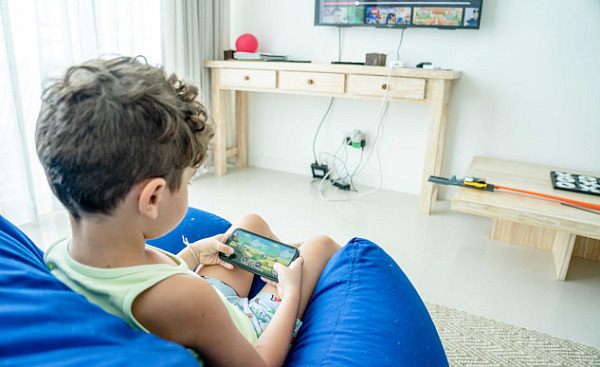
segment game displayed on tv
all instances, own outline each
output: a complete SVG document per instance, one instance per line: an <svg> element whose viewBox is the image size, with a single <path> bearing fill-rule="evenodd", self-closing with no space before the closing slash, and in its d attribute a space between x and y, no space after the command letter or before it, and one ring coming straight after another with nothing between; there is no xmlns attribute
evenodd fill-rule
<svg viewBox="0 0 600 367"><path fill-rule="evenodd" d="M457 27L461 26L463 10L462 8L415 8L414 25L427 25L446 26Z"/></svg>
<svg viewBox="0 0 600 367"><path fill-rule="evenodd" d="M407 0L403 1L397 0L384 1L372 0L355 1L333 0L315 0L315 25L332 26L370 26L392 28L418 27L427 28L454 29L479 29L480 25L482 0L450 0L446 1L428 0Z"/></svg>
<svg viewBox="0 0 600 367"><path fill-rule="evenodd" d="M339 6L334 7L327 7L323 8L322 19L322 23L331 25L350 24L363 24L365 15L365 11L364 7L348 6Z"/></svg>
<svg viewBox="0 0 600 367"><path fill-rule="evenodd" d="M366 11L365 24L403 25L411 24L411 13L412 9L408 7L367 7Z"/></svg>

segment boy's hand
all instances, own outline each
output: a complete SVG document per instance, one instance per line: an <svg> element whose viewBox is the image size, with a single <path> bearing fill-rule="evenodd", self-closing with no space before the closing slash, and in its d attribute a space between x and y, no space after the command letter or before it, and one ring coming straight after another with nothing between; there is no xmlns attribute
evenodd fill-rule
<svg viewBox="0 0 600 367"><path fill-rule="evenodd" d="M223 261L218 256L219 252L230 254L234 253L234 249L224 244L225 239L227 238L226 234L220 234L215 236L207 238L194 242L192 246L198 257L200 264L205 265L219 265L228 269L234 269L233 265Z"/></svg>
<svg viewBox="0 0 600 367"><path fill-rule="evenodd" d="M301 290L303 258L299 257L287 267L279 263L275 263L273 267L277 274L279 282L277 282L261 277L262 280L276 287L280 298L283 300L286 294L292 294L296 293L299 295Z"/></svg>

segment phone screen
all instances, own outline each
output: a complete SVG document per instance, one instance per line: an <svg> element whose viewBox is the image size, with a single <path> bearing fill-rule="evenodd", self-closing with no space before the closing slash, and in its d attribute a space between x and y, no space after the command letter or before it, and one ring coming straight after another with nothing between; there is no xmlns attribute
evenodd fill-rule
<svg viewBox="0 0 600 367"><path fill-rule="evenodd" d="M287 266L299 255L298 249L245 230L240 229L236 229L230 236L226 244L234 249L234 254L228 254L220 253L219 257L223 260L246 270L272 280L278 281L277 275L272 266L277 262Z"/></svg>

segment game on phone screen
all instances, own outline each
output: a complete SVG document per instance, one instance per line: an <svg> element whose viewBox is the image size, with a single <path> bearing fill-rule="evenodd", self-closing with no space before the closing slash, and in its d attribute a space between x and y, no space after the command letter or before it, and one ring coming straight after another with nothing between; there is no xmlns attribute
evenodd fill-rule
<svg viewBox="0 0 600 367"><path fill-rule="evenodd" d="M287 266L300 254L296 248L281 243L241 229L236 229L228 239L226 244L234 249L234 253L229 255L221 253L219 256L221 259L234 265L269 279L277 281L277 275L273 269L273 265L277 262Z"/></svg>

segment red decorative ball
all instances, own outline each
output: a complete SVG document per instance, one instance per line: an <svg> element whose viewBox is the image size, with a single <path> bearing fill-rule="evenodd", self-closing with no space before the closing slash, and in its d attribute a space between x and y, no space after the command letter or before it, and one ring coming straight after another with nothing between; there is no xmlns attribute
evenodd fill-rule
<svg viewBox="0 0 600 367"><path fill-rule="evenodd" d="M257 38L253 35L248 33L244 34L242 34L236 41L236 50L242 52L246 52L255 53L258 48L258 42Z"/></svg>

